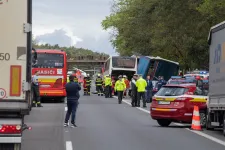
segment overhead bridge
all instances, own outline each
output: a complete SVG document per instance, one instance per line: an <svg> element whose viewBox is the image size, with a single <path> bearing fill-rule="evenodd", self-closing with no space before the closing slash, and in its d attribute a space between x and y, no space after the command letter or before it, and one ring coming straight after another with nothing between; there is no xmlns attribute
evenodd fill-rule
<svg viewBox="0 0 225 150"><path fill-rule="evenodd" d="M73 71L73 68L78 68L90 74L95 74L97 72L101 72L101 68L103 67L105 62L108 58L108 56L75 56L77 57L69 58L67 60L68 70L71 71Z"/></svg>

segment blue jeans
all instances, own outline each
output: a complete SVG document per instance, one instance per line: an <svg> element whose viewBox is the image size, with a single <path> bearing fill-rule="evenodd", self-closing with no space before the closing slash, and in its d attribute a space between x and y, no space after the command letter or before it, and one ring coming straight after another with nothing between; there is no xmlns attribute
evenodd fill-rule
<svg viewBox="0 0 225 150"><path fill-rule="evenodd" d="M72 113L71 119L71 123L74 124L75 123L76 113L77 108L79 103L78 101L67 101L67 108L68 108L65 119L65 123L68 123L70 116Z"/></svg>

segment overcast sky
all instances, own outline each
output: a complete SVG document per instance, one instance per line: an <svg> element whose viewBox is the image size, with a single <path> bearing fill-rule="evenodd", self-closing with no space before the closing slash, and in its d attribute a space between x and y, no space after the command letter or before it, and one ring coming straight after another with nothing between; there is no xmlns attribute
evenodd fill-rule
<svg viewBox="0 0 225 150"><path fill-rule="evenodd" d="M115 55L115 51L113 49L109 40L109 33L103 30L101 26L101 22L106 16L110 14L110 9L112 0L33 0L33 33L36 39L41 43L58 44L61 46L71 46L87 48L95 51L109 53L107 54Z"/></svg>

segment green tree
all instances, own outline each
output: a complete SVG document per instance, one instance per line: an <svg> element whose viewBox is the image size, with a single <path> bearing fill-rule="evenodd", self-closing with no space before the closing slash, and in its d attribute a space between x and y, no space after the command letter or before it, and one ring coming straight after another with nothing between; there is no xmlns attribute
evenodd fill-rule
<svg viewBox="0 0 225 150"><path fill-rule="evenodd" d="M217 0L216 2L212 0L119 0L113 2L112 9L112 13L103 20L102 23L103 29L108 30L110 28L112 36L111 40L112 44L121 55L130 55L134 54L147 55L156 55L176 61L180 62L181 66L186 69L191 68L208 68L208 51L207 38L210 27L220 22L224 19L225 3L221 2L225 0ZM219 12L215 10L220 10Z"/></svg>

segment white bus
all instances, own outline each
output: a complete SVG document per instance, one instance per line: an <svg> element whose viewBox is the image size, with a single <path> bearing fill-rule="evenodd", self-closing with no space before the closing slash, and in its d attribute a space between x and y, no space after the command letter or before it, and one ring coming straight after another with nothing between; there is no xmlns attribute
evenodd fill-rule
<svg viewBox="0 0 225 150"><path fill-rule="evenodd" d="M134 73L135 74L137 71L137 58L135 57L119 56L110 56L106 61L104 65L103 74L103 75L107 75L110 74L111 76L118 77L120 75L125 75L129 78L127 79L131 79Z"/></svg>

